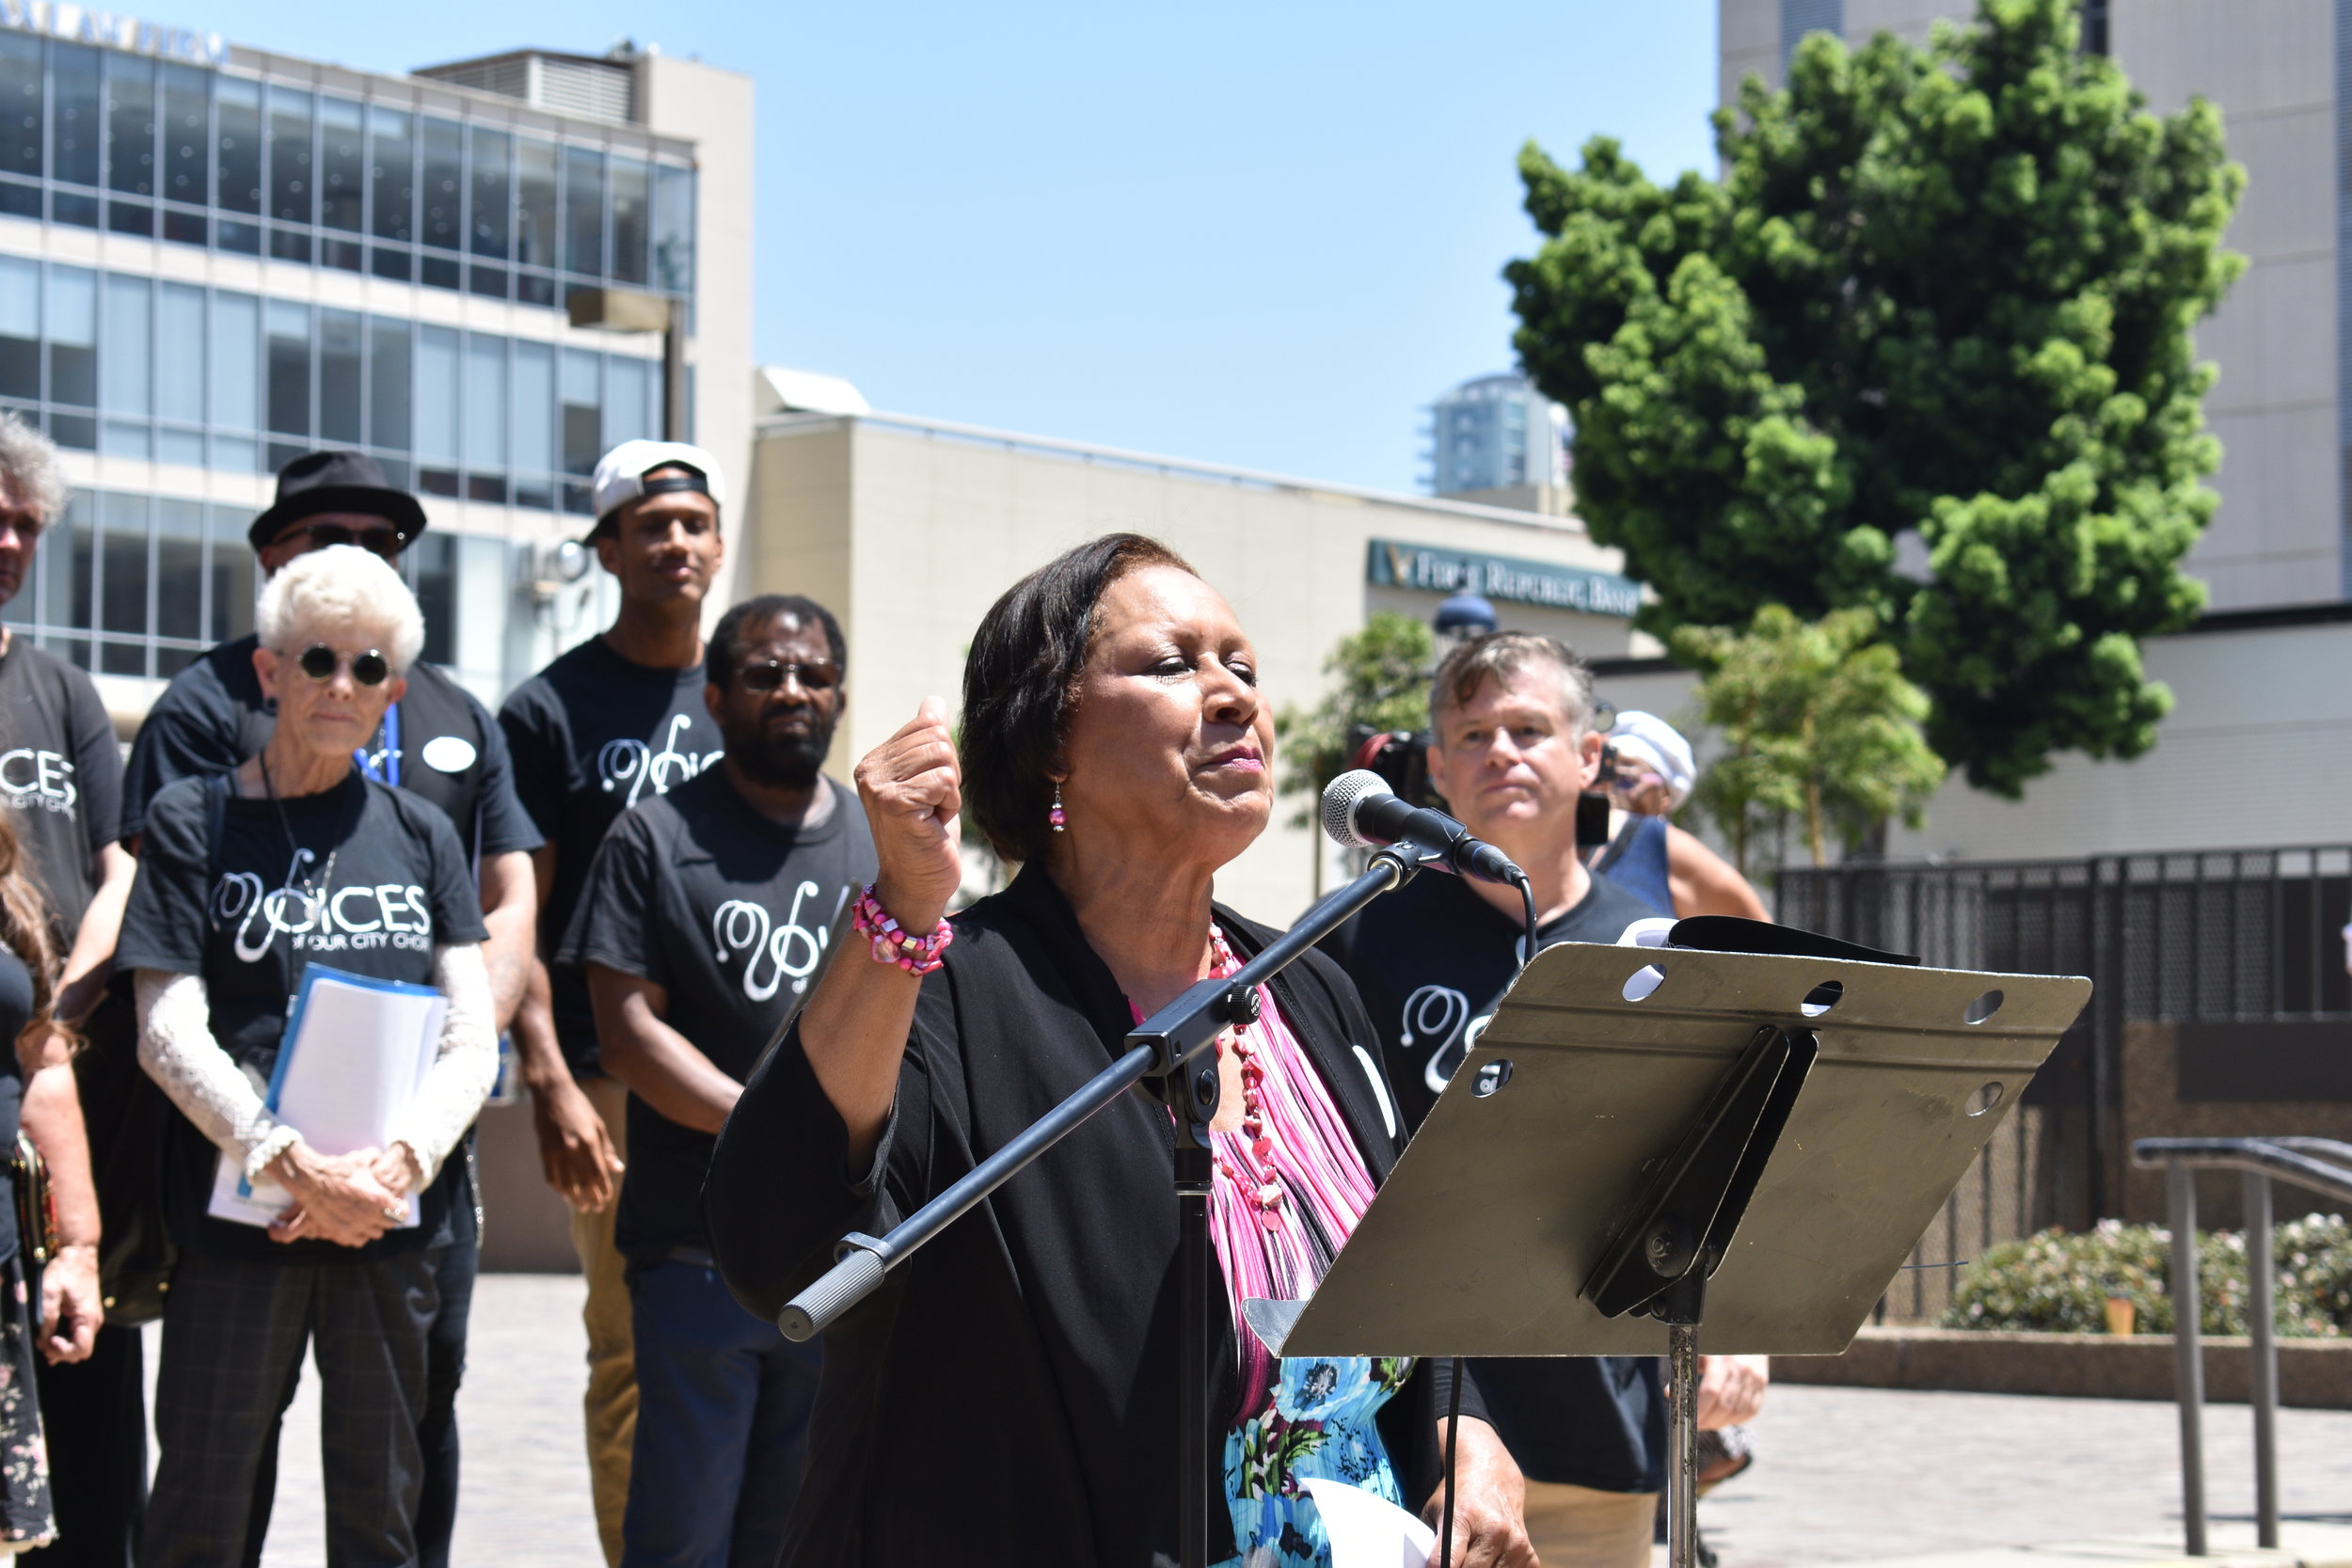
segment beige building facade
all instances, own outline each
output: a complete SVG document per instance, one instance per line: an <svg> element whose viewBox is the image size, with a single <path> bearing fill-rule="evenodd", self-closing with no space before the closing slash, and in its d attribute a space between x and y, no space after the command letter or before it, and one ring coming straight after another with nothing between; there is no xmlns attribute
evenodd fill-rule
<svg viewBox="0 0 2352 1568"><path fill-rule="evenodd" d="M1337 642L1383 608L1426 620L1449 593L1466 584L1492 598L1503 626L1549 632L1597 656L1634 651L1629 618L1639 590L1619 575L1617 555L1595 545L1574 520L1411 495L1388 494L895 415L777 410L759 420L743 590L806 593L837 612L850 641L850 704L831 765L839 775L905 721L930 693L958 704L965 649L988 607L1019 578L1071 546L1109 531L1130 530L1160 539L1192 562L1231 602L1260 649L1263 690L1276 705L1312 706L1327 688L1322 666ZM1325 840L1289 820L1304 798L1285 797L1274 830L1220 878L1219 895L1251 917L1285 926L1339 865Z"/></svg>

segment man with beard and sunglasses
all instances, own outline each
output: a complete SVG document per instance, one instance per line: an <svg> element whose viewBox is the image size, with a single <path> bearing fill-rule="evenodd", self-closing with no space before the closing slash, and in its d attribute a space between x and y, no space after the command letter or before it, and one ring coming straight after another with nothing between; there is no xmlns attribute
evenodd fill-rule
<svg viewBox="0 0 2352 1568"><path fill-rule="evenodd" d="M406 689L355 763L367 776L425 800L449 816L477 878L497 1028L506 1030L522 998L532 960L537 900L532 854L543 841L519 798L504 735L483 704L440 670L419 659L406 672ZM255 670L256 633L212 647L176 675L150 710L133 745L122 787L120 840L135 852L153 797L178 779L226 774L265 749L277 723ZM392 563L427 525L416 498L391 485L376 460L354 451L322 450L292 460L278 473L275 502L247 531L264 582L296 559L332 545L355 545ZM416 1527L420 1568L447 1568L458 1491L459 1443L454 1406L463 1371L471 1293L479 1264L479 1223L469 1133L461 1148L465 1191L455 1207L454 1240L437 1276L440 1304L428 1338L429 1385L420 1435L426 1467ZM269 1517L275 1486L276 1442L267 1447L255 1489L256 1541Z"/></svg>
<svg viewBox="0 0 2352 1568"><path fill-rule="evenodd" d="M820 1357L817 1344L794 1345L737 1303L714 1267L700 1195L718 1133L752 1071L821 972L838 915L877 871L876 850L856 796L820 772L844 703L844 639L833 613L803 596L767 595L730 608L708 640L703 700L725 744L721 763L618 816L596 854L559 961L586 973L604 1070L627 1085L628 1164L619 1197L615 1242L628 1265L639 1402L621 1560L624 1565L773 1561L799 1486Z"/></svg>

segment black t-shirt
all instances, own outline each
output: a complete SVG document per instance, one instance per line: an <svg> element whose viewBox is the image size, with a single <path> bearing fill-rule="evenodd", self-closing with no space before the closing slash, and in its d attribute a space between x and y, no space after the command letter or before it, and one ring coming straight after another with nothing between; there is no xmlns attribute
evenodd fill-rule
<svg viewBox="0 0 2352 1568"><path fill-rule="evenodd" d="M456 827L460 842L469 854L492 855L536 848L542 841L515 792L512 766L502 733L483 705L441 670L419 662L407 671L408 691L388 716L368 758L373 776L413 792L440 808ZM133 745L120 812L120 835L127 839L142 833L152 800L173 781L226 773L264 748L274 731L274 719L252 664L259 636L250 635L213 647L174 678L151 709Z"/></svg>
<svg viewBox="0 0 2352 1568"><path fill-rule="evenodd" d="M584 895L560 957L566 967L595 963L650 981L667 990L666 1022L730 1077L744 1082L818 974L837 915L876 873L876 852L855 795L828 780L834 809L814 829L790 829L755 811L717 767L618 818L594 858ZM616 1223L617 1245L632 1261L650 1262L679 1246L707 1247L699 1197L716 1138L677 1125L634 1096L628 1101L628 1159Z"/></svg>
<svg viewBox="0 0 2352 1568"><path fill-rule="evenodd" d="M704 668L668 669L640 665L621 657L597 636L567 651L510 694L499 716L513 752L516 780L522 803L556 853L553 881L538 916L542 956L549 960L554 1022L566 1062L580 1075L597 1071L593 1013L581 975L553 966L572 922L592 861L614 817L703 773L723 752L723 739L706 706Z"/></svg>
<svg viewBox="0 0 2352 1568"><path fill-rule="evenodd" d="M207 987L212 1036L257 1085L266 1085L281 1043L290 1003L310 962L372 978L432 985L435 946L479 943L485 934L466 858L448 817L407 793L364 779L356 771L328 791L278 801L233 798L215 780L183 780L166 787L149 805L142 855L118 948L117 967L202 975ZM218 1150L176 1111L171 1117L164 1179L167 1223L178 1245L211 1255L308 1262L361 1259L447 1240L453 1191L462 1180L463 1160L449 1161L423 1196L422 1223L354 1249L317 1240L278 1244L262 1228L206 1216Z"/></svg>
<svg viewBox="0 0 2352 1568"><path fill-rule="evenodd" d="M95 854L115 840L123 779L120 752L106 713L89 676L14 634L0 660L0 805L6 805L52 912L60 951L67 949L96 888L93 868Z"/></svg>
<svg viewBox="0 0 2352 1568"><path fill-rule="evenodd" d="M1375 901L1325 943L1355 980L1379 1037L1401 1114L1416 1129L1517 973L1524 925L1487 903L1454 875L1424 871L1403 890ZM1664 1409L1656 1357L1588 1357L1482 1359L1470 1363L1497 1430L1523 1471L1533 1480L1622 1493L1661 1491L1665 1465ZM1614 943L1629 925L1661 912L1606 878L1594 877L1586 897L1538 931L1541 946L1566 942Z"/></svg>

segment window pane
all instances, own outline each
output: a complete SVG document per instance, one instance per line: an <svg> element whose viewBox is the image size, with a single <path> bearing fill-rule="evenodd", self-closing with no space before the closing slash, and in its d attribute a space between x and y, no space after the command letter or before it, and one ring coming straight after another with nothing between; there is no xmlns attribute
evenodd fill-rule
<svg viewBox="0 0 2352 1568"><path fill-rule="evenodd" d="M356 312L322 309L319 321L319 435L324 443L357 446L363 441L361 412L361 317Z"/></svg>
<svg viewBox="0 0 2352 1568"><path fill-rule="evenodd" d="M506 340L501 338L469 333L467 344L466 384L465 466L469 470L502 474L509 465L506 436L507 390Z"/></svg>
<svg viewBox="0 0 2352 1568"><path fill-rule="evenodd" d="M420 464L453 469L457 466L459 409L458 380L458 334L453 329L422 325L418 331L416 349L415 449Z"/></svg>
<svg viewBox="0 0 2352 1568"><path fill-rule="evenodd" d="M72 521L70 562L70 578L63 598L51 598L50 624L89 628L96 589L97 530L92 526L97 498L90 492L76 490L69 503L69 517ZM64 615L56 614L56 606L61 602L66 606Z"/></svg>
<svg viewBox="0 0 2352 1568"><path fill-rule="evenodd" d="M148 632L147 594L148 581L148 497L141 495L102 491L100 515L103 535L103 568L101 629L142 635Z"/></svg>
<svg viewBox="0 0 2352 1568"><path fill-rule="evenodd" d="M307 305L273 300L267 304L267 428L275 434L307 437L310 432L310 312Z"/></svg>
<svg viewBox="0 0 2352 1568"><path fill-rule="evenodd" d="M548 344L518 341L514 344L513 467L518 473L535 474L552 472L556 454L554 434L555 387L554 350Z"/></svg>
<svg viewBox="0 0 2352 1568"><path fill-rule="evenodd" d="M54 176L60 181L95 187L99 183L101 143L100 84L100 55L93 49L59 42L51 45Z"/></svg>
<svg viewBox="0 0 2352 1568"><path fill-rule="evenodd" d="M200 640L204 635L200 585L203 580L203 505L199 502L165 499L156 501L156 570L158 585L154 631L161 636Z"/></svg>
<svg viewBox="0 0 2352 1568"><path fill-rule="evenodd" d="M246 537L251 513L226 507L214 507L210 515L211 545L209 595L211 617L210 637L217 642L243 636L252 630L255 597L254 559Z"/></svg>
<svg viewBox="0 0 2352 1568"><path fill-rule="evenodd" d="M373 194L372 231L380 238L405 242L413 238L414 176L413 121L407 114L373 107L370 121Z"/></svg>
<svg viewBox="0 0 2352 1568"><path fill-rule="evenodd" d="M0 33L0 171L38 178L42 172L42 128L43 73L41 45L39 38L11 32Z"/></svg>
<svg viewBox="0 0 2352 1568"><path fill-rule="evenodd" d="M421 657L427 662L445 665L451 663L455 610L453 548L451 536L429 531L404 552L402 562L422 615L426 635Z"/></svg>
<svg viewBox="0 0 2352 1568"><path fill-rule="evenodd" d="M635 438L651 438L659 434L650 426L646 372L651 368L649 361L614 356L608 357L607 374L606 436L610 445Z"/></svg>
<svg viewBox="0 0 2352 1568"><path fill-rule="evenodd" d="M0 395L36 401L40 395L40 263L15 257L0 257Z"/></svg>
<svg viewBox="0 0 2352 1568"><path fill-rule="evenodd" d="M513 138L504 133L477 126L471 132L471 166L470 247L474 255L502 259L509 254L509 201Z"/></svg>
<svg viewBox="0 0 2352 1568"><path fill-rule="evenodd" d="M53 626L72 625L76 532L87 532L89 499L87 492L76 488L70 492L64 516L45 527L33 564L39 616L43 624ZM25 611L34 611L37 605L21 601Z"/></svg>
<svg viewBox="0 0 2352 1568"><path fill-rule="evenodd" d="M423 178L421 182L423 202L422 241L429 245L451 250L461 249L461 129L454 123L435 119L422 120Z"/></svg>
<svg viewBox="0 0 2352 1568"><path fill-rule="evenodd" d="M573 146L564 149L564 269L586 277L603 276L604 229L604 159L600 153Z"/></svg>
<svg viewBox="0 0 2352 1568"><path fill-rule="evenodd" d="M104 280L104 324L103 374L103 406L108 413L143 416L151 412L151 292L148 278L109 274Z"/></svg>
<svg viewBox="0 0 2352 1568"><path fill-rule="evenodd" d="M309 225L313 219L315 182L312 173L311 131L311 97L308 93L272 86L268 94L270 123L270 214L278 221Z"/></svg>
<svg viewBox="0 0 2352 1568"><path fill-rule="evenodd" d="M644 163L615 157L612 163L612 277L621 282L643 283L648 278L647 257L649 228L649 170Z"/></svg>
<svg viewBox="0 0 2352 1568"><path fill-rule="evenodd" d="M320 198L320 222L326 227L357 233L362 229L362 204L365 180L360 103L335 98L322 98L319 108L321 133Z"/></svg>
<svg viewBox="0 0 2352 1568"><path fill-rule="evenodd" d="M525 265L552 268L556 263L557 206L556 196L557 148L551 143L526 138L517 143L515 259Z"/></svg>
<svg viewBox="0 0 2352 1568"><path fill-rule="evenodd" d="M63 266L51 267L44 302L44 325L50 349L48 401L89 407L96 400L96 357L95 354L96 275L87 270Z"/></svg>
<svg viewBox="0 0 2352 1568"><path fill-rule="evenodd" d="M228 211L257 214L262 209L262 149L259 84L221 75L215 79L215 90L217 124L218 169L217 205Z"/></svg>
<svg viewBox="0 0 2352 1568"><path fill-rule="evenodd" d="M163 419L192 424L203 421L204 301L200 288L167 282L161 286L156 350L156 413Z"/></svg>
<svg viewBox="0 0 2352 1568"><path fill-rule="evenodd" d="M213 327L211 361L212 424L232 431L255 431L260 425L261 381L259 360L259 301L252 296L219 292L213 296Z"/></svg>
<svg viewBox="0 0 2352 1568"><path fill-rule="evenodd" d="M690 169L666 166L658 167L654 236L654 283L661 291L690 296L693 288L695 174Z"/></svg>
<svg viewBox="0 0 2352 1568"><path fill-rule="evenodd" d="M151 59L112 52L105 57L108 126L108 184L116 192L146 196L154 195L155 65Z"/></svg>
<svg viewBox="0 0 2352 1568"><path fill-rule="evenodd" d="M184 66L167 63L163 69L163 161L160 176L161 194L171 199L197 205L204 204L209 187L207 122L210 73Z"/></svg>
<svg viewBox="0 0 2352 1568"><path fill-rule="evenodd" d="M371 321L370 368L371 383L370 443L376 447L404 452L409 449L411 437L411 388L410 327L406 322L378 318Z"/></svg>
<svg viewBox="0 0 2352 1568"><path fill-rule="evenodd" d="M562 352L561 377L561 432L563 443L563 471L577 475L591 475L604 450L601 415L600 356L587 351L566 349Z"/></svg>

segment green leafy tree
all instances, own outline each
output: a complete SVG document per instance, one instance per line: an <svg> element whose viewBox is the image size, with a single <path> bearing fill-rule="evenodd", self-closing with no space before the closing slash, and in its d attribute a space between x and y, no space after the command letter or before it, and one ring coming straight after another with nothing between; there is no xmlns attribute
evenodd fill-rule
<svg viewBox="0 0 2352 1568"><path fill-rule="evenodd" d="M1895 649L1878 641L1875 613L1863 608L1834 611L1816 623L1803 622L1783 606L1766 606L1744 633L1719 627L1684 627L1670 643L1678 659L1708 672L1695 691L1702 717L1729 743L1729 754L1709 766L1696 791L1697 802L1721 827L1744 875L1750 845L1760 829L1788 815L1800 819L1814 864L1824 864L1833 834L1850 850L1898 814L1915 827L1947 770L1917 727L1930 707L1926 695L1902 676Z"/></svg>
<svg viewBox="0 0 2352 1568"><path fill-rule="evenodd" d="M1421 730L1428 724L1427 685L1435 660L1435 637L1428 624L1391 610L1373 612L1361 631L1339 640L1324 667L1335 683L1311 711L1286 705L1277 715L1277 735L1285 768L1278 788L1285 796L1306 795L1310 800L1293 818L1294 826L1311 826L1322 789L1348 767L1350 727L1361 725L1376 730Z"/></svg>
<svg viewBox="0 0 2352 1568"><path fill-rule="evenodd" d="M2111 60L2079 53L2073 0L1982 0L1973 26L1940 25L1924 50L1883 34L1856 52L1820 33L1799 45L1783 92L1751 78L1715 125L1724 175L1654 185L1611 139L1595 138L1570 171L1530 144L1519 159L1529 212L1547 242L1506 269L1521 325L1514 340L1529 374L1573 411L1580 514L1654 592L1645 626L1738 626L1775 602L1810 620L1838 608L1867 608L1929 699L1928 737L1976 785L2014 797L2059 748L2129 758L2148 750L2170 695L2143 677L2137 640L2184 626L2203 597L2178 566L2214 514L2218 445L2201 430L2201 401L2214 372L2195 360L2190 328L2216 306L2244 262L2218 246L2245 178L2225 157L2219 113L2201 99L2171 118L2153 117ZM1894 540L1910 531L1924 543L1927 572L1899 573Z"/></svg>

